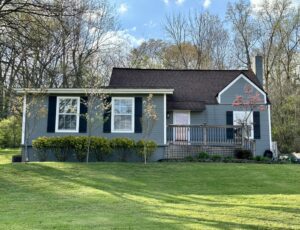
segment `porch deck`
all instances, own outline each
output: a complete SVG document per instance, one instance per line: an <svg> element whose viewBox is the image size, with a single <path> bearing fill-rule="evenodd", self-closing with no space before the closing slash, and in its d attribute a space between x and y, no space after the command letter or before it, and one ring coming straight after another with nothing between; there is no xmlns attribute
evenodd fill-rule
<svg viewBox="0 0 300 230"><path fill-rule="evenodd" d="M193 156L197 154L202 151L206 152L210 154L217 154L225 156L234 156L234 150L238 148L249 149L255 156L255 140L245 137L245 128L241 126L233 125L208 125L204 124L202 125L169 125L167 128L167 140L168 146L166 147L165 156L166 159L181 159L188 156Z"/></svg>

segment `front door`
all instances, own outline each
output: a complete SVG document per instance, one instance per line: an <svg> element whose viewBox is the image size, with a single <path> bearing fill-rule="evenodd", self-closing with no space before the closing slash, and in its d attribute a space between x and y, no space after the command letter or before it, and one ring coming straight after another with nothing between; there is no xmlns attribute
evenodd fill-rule
<svg viewBox="0 0 300 230"><path fill-rule="evenodd" d="M189 136L190 136L189 132L189 128L188 125L190 125L190 112L188 111L174 111L173 120L174 125L178 125L180 126L175 126L174 135L174 141L189 141Z"/></svg>

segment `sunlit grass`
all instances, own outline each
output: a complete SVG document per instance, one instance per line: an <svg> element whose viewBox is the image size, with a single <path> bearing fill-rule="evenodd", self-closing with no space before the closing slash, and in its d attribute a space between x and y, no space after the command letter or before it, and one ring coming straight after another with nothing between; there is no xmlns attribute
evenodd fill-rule
<svg viewBox="0 0 300 230"><path fill-rule="evenodd" d="M20 149L18 148L10 148L6 149L0 148L0 164L4 164L11 163L12 157L14 155L16 155L20 154Z"/></svg>
<svg viewBox="0 0 300 230"><path fill-rule="evenodd" d="M65 163L31 163L29 164L4 164L0 166L0 229L300 229L300 166L294 165L221 164L181 163L154 163L146 165L140 164L112 163L87 164Z"/></svg>

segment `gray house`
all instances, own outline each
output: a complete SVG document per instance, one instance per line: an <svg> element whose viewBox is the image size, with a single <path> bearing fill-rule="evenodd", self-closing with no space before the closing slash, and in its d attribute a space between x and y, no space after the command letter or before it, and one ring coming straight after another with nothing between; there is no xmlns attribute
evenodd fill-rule
<svg viewBox="0 0 300 230"><path fill-rule="evenodd" d="M173 70L114 68L109 85L100 91L110 96L106 99L111 103L111 109L104 111L88 111L85 105L80 101L89 99L89 89L65 89L61 88L40 90L41 89L18 89L17 92L24 95L22 144L29 143L29 161L36 160L30 146L32 141L41 136L86 135L88 131L87 122L81 114L85 113L102 114L106 122L93 125L91 132L93 136L103 136L108 138L121 137L127 137L137 140L143 137L143 128L141 122L143 114L143 101L150 94L152 94L158 118L149 137L157 143L158 148L151 160L155 161L165 159L180 158L203 151L228 155L232 155L235 148L241 148L250 149L256 155L263 155L265 150L271 150L272 139L271 134L270 103L262 85L262 65L258 56L256 62L256 74L250 70ZM233 102L238 95L245 97L245 86L250 87L252 93L261 98L260 105L264 106L264 110L258 110L258 105L248 110L243 107L234 107ZM29 115L37 107L44 107L44 113L36 116ZM29 110L28 106L35 98L39 98ZM241 125L240 121L245 118L246 124Z"/></svg>

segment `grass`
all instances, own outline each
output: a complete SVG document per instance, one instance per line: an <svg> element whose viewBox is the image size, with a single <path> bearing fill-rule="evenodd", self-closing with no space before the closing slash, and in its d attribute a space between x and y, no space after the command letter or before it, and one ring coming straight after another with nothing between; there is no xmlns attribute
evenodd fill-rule
<svg viewBox="0 0 300 230"><path fill-rule="evenodd" d="M20 149L16 148L10 148L6 149L0 149L0 165L3 164L7 164L11 162L12 158L13 155L17 155L20 154Z"/></svg>
<svg viewBox="0 0 300 230"><path fill-rule="evenodd" d="M300 229L300 165L284 165L201 163L153 163L145 166L141 164L119 163L78 164L74 163L46 163L12 164L5 163L0 166L0 229Z"/></svg>

